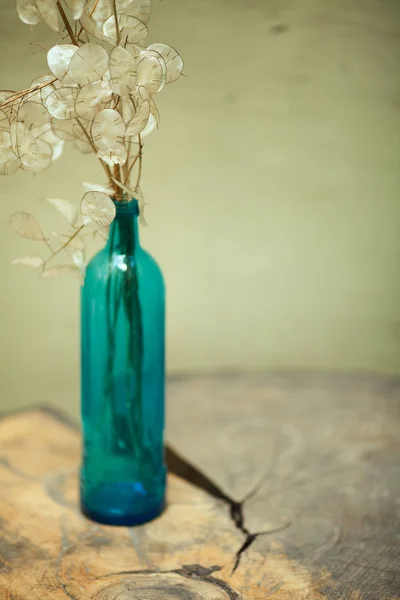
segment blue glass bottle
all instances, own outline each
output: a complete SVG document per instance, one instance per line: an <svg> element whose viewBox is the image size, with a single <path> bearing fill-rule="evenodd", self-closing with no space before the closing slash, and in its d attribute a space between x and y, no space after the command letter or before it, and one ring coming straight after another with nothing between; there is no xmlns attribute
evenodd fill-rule
<svg viewBox="0 0 400 600"><path fill-rule="evenodd" d="M81 298L83 458L81 472L81 505L83 513L96 522L118 525L133 525L145 522L157 516L164 508L166 474L163 445L164 413L164 283L159 267L149 254L140 247L138 233L138 205L136 199L129 202L116 202L116 216L110 228L109 238L105 248L92 259L87 268Z"/></svg>

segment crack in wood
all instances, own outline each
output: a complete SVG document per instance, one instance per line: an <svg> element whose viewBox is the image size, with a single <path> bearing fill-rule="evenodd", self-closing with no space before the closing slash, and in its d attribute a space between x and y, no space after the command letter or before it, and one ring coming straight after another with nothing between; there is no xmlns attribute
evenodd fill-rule
<svg viewBox="0 0 400 600"><path fill-rule="evenodd" d="M168 465L171 471L182 478L212 495L217 498L223 501L228 505L230 517L235 526L245 537L244 541L242 545L235 554L235 559L232 574L236 571L240 564L242 556L259 536L277 533L286 529L292 525L290 521L279 527L271 530L255 532L251 532L245 525L245 521L243 512L246 502L255 496L260 488L264 478L250 491L242 501L238 502L230 497L217 486L207 477L203 473L180 456L169 446L167 449L167 459Z"/></svg>
<svg viewBox="0 0 400 600"><path fill-rule="evenodd" d="M260 488L264 478L246 496L242 501L238 502L225 493L197 468L189 463L169 446L167 449L167 461L170 471L216 498L222 500L229 508L230 518L235 526L245 537L243 544L236 553L232 574L236 571L240 564L241 559L243 555L260 535L267 535L281 531L289 527L292 523L290 522L274 530L257 532L250 532L245 525L243 510L246 502L253 498Z"/></svg>
<svg viewBox="0 0 400 600"><path fill-rule="evenodd" d="M234 573L239 566L242 555L246 552L258 536L257 534L252 534L248 533L244 542L237 552L236 551L236 555L234 565L232 570L232 574Z"/></svg>
<svg viewBox="0 0 400 600"><path fill-rule="evenodd" d="M286 529L292 525L291 520L277 528L265 531L252 532L245 526L244 509L245 504L253 498L259 491L261 487L270 476L273 469L273 462L269 472L264 473L260 480L240 502L236 501L226 493L195 466L190 463L169 446L167 446L167 463L170 470L172 472L188 482L205 491L214 497L223 501L229 508L230 518L235 526L245 537L243 543L236 553L233 567L232 574L236 571L240 564L241 558L259 536L277 533Z"/></svg>
<svg viewBox="0 0 400 600"><path fill-rule="evenodd" d="M232 500L230 503L230 516L236 527L238 529L246 536L250 534L249 530L244 526L244 520L243 509L245 501L240 502L236 502Z"/></svg>
<svg viewBox="0 0 400 600"><path fill-rule="evenodd" d="M292 525L292 522L288 522L280 527L273 529L254 533L250 533L245 527L240 530L247 534L245 540L242 545L236 553L235 562L232 571L232 575L239 566L242 556L250 547L257 538L264 535L268 535L280 532L286 529Z"/></svg>
<svg viewBox="0 0 400 600"><path fill-rule="evenodd" d="M182 575L186 577L198 578L200 579L222 569L218 564L211 567L205 567L196 564L194 565L183 565L180 569L170 570L147 569L135 570L129 570L112 572L96 577L96 580L114 576L129 575L140 575L163 574L169 574L173 573Z"/></svg>
<svg viewBox="0 0 400 600"><path fill-rule="evenodd" d="M172 572L187 578L198 579L207 582L218 587L227 593L230 600L240 600L239 594L232 589L226 582L213 576L213 572L221 570L221 566L203 567L201 565L193 564L191 565L183 565L181 569L178 569Z"/></svg>
<svg viewBox="0 0 400 600"><path fill-rule="evenodd" d="M178 569L168 570L153 570L149 569L139 570L131 570L116 572L112 572L95 578L95 580L118 576L135 575L163 575L173 574L178 575L187 579L199 580L210 584L223 590L228 596L229 600L240 600L239 594L232 589L226 582L212 575L223 568L219 565L215 565L207 568L197 564L192 564L190 565L182 565L182 567Z"/></svg>

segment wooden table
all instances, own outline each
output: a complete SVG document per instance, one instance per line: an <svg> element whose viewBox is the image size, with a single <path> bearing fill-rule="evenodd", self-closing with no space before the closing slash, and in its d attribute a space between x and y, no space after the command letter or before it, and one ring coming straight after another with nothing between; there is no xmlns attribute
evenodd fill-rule
<svg viewBox="0 0 400 600"><path fill-rule="evenodd" d="M230 375L214 377L176 378L169 382L168 459L170 468L168 509L159 519L138 528L112 528L91 523L78 512L77 501L77 472L81 444L77 428L52 410L38 409L7 415L0 423L0 600L324 600L400 600L400 379L358 375L326 375L282 373L266 375Z"/></svg>

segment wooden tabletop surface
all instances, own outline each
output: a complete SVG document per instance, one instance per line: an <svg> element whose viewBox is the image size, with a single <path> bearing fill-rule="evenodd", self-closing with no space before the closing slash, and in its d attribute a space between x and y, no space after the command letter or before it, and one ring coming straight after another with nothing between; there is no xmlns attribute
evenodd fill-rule
<svg viewBox="0 0 400 600"><path fill-rule="evenodd" d="M77 473L80 457L79 429L50 409L34 409L5 416L0 422L0 600L340 600L400 600L400 379L365 375L279 373L263 375L202 376L170 379L168 387L168 460L170 469L167 511L153 522L136 528L115 528L94 524L80 515L77 503Z"/></svg>

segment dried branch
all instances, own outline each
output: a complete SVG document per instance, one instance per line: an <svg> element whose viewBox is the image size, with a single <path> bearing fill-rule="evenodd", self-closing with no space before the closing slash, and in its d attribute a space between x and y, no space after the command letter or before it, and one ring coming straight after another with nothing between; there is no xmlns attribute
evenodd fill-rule
<svg viewBox="0 0 400 600"><path fill-rule="evenodd" d="M123 177L124 184L127 179L128 177L128 168L130 157L131 144L127 144L127 158L125 163L122 168L123 176Z"/></svg>
<svg viewBox="0 0 400 600"><path fill-rule="evenodd" d="M121 170L120 165L116 164L115 163L113 170L113 181L115 180L121 182ZM116 199L120 199L121 195L121 189L117 186L116 185L115 196Z"/></svg>
<svg viewBox="0 0 400 600"><path fill-rule="evenodd" d="M49 48L39 43L30 42L30 46L34 46L37 47L46 52L48 52Z"/></svg>
<svg viewBox="0 0 400 600"><path fill-rule="evenodd" d="M46 87L51 85L58 80L55 78L50 81L22 91L21 92L17 92L12 96L7 99L7 100L0 104L0 109L8 105L13 103L20 98L25 97L25 96L40 90ZM1 91L7 91L6 89Z"/></svg>
<svg viewBox="0 0 400 600"><path fill-rule="evenodd" d="M137 191L138 187L139 187L142 173L142 165L143 159L142 161L143 154L142 149L143 151L143 146L142 141L140 133L138 136L139 142L139 151L138 155L139 159L139 163L138 176L136 184L135 191Z"/></svg>
<svg viewBox="0 0 400 600"><path fill-rule="evenodd" d="M139 151L126 173L124 181L124 185L127 185L130 177L131 172L134 167L140 156L140 151Z"/></svg>
<svg viewBox="0 0 400 600"><path fill-rule="evenodd" d="M43 240L46 246L51 252L52 254L54 251L49 242L47 238L46 238Z"/></svg>
<svg viewBox="0 0 400 600"><path fill-rule="evenodd" d="M89 15L90 19L92 17L94 13L99 2L99 0L95 0L95 2L92 9L91 10L90 14Z"/></svg>
<svg viewBox="0 0 400 600"><path fill-rule="evenodd" d="M81 225L72 235L63 246L58 249L45 261L43 265L43 270L48 263L51 259L52 259L62 251L67 248L69 244L73 241L82 230L85 226L86 225Z"/></svg>
<svg viewBox="0 0 400 600"><path fill-rule="evenodd" d="M92 140L90 136L83 125L82 125L81 121L77 118L76 120L78 124L79 125L92 149L96 155L97 157L97 149ZM112 174L110 169L107 164L106 165L103 161L99 160L102 166L106 173L108 179L111 184L112 184Z"/></svg>
<svg viewBox="0 0 400 600"><path fill-rule="evenodd" d="M119 46L121 39L121 37L119 27L117 9L116 4L116 0L112 0L113 10L115 22L116 30L116 37L117 43Z"/></svg>
<svg viewBox="0 0 400 600"><path fill-rule="evenodd" d="M60 0L56 0L56 4L59 12L63 21L63 22L73 44L79 47L79 44L70 23L69 23L68 19L60 2Z"/></svg>

